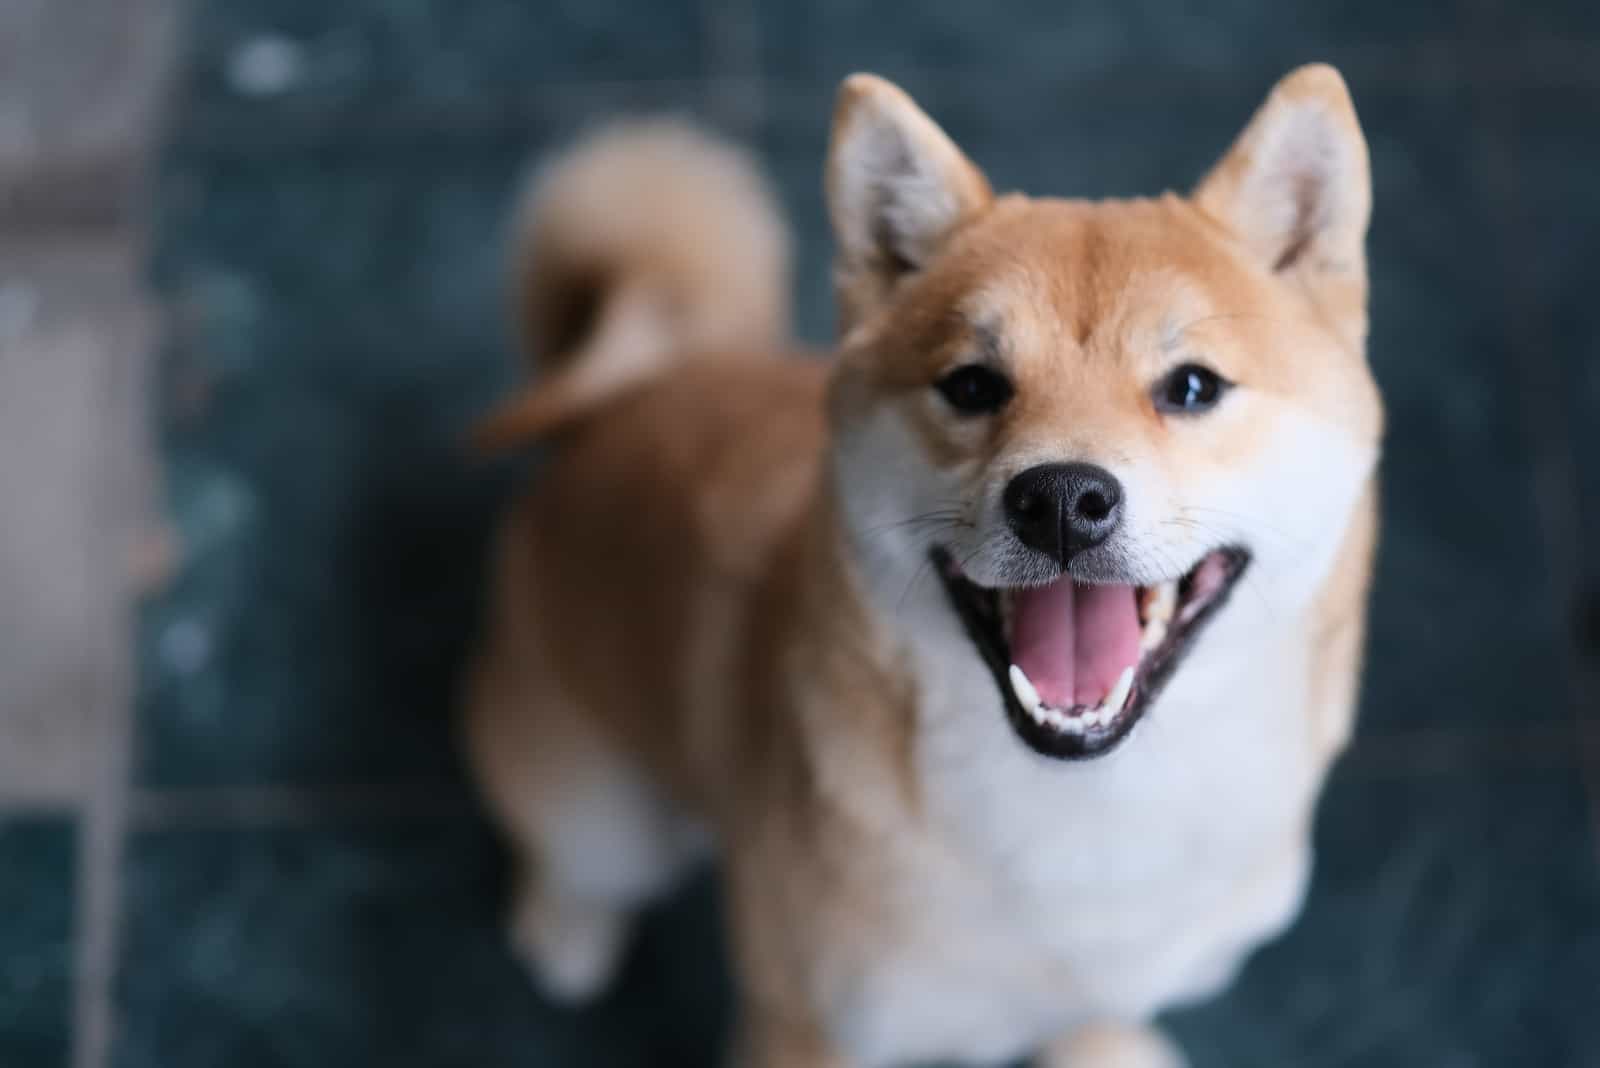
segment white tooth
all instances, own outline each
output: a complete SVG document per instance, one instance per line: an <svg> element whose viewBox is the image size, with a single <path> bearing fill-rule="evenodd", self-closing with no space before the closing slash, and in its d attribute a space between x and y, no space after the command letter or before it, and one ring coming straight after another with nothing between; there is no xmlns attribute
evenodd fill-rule
<svg viewBox="0 0 1600 1068"><path fill-rule="evenodd" d="M1146 622L1168 622L1172 616L1178 600L1177 582L1167 582L1147 590L1144 608Z"/></svg>
<svg viewBox="0 0 1600 1068"><path fill-rule="evenodd" d="M1116 715L1122 708L1131 690L1135 672L1134 666L1129 665L1119 677L1118 682L1102 704L1108 720Z"/></svg>
<svg viewBox="0 0 1600 1068"><path fill-rule="evenodd" d="M1168 631L1168 625L1166 621L1158 618L1150 620L1141 631L1140 651L1142 655L1158 647L1165 638Z"/></svg>
<svg viewBox="0 0 1600 1068"><path fill-rule="evenodd" d="M1009 677L1014 693L1026 711L1036 716L1040 710L1041 701L1036 689L1020 667L1014 664L1009 668Z"/></svg>

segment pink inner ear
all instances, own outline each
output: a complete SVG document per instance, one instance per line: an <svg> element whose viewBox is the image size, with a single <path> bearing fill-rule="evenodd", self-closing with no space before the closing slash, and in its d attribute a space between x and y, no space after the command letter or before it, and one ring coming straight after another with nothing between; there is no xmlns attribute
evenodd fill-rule
<svg viewBox="0 0 1600 1068"><path fill-rule="evenodd" d="M1308 103L1286 106L1291 113L1279 117L1275 128L1264 132L1272 143L1241 191L1245 209L1264 213L1265 228L1275 232L1273 240L1279 249L1272 268L1280 272L1297 262L1318 236L1333 224L1341 169L1341 134L1322 107Z"/></svg>
<svg viewBox="0 0 1600 1068"><path fill-rule="evenodd" d="M1196 191L1195 202L1244 238L1264 262L1280 272L1306 260L1358 263L1371 202L1365 147L1343 80L1329 67L1314 65L1293 72L1276 87L1234 146Z"/></svg>

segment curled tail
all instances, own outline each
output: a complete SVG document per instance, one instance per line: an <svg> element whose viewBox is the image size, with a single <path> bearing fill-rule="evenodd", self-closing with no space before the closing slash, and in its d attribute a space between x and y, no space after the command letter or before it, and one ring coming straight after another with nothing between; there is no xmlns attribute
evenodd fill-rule
<svg viewBox="0 0 1600 1068"><path fill-rule="evenodd" d="M525 194L514 232L513 301L525 351L539 372L539 381L521 390L475 429L476 444L490 450L518 446L573 424L621 393L698 351L770 350L788 339L788 237L773 197L753 163L737 150L681 121L659 119L618 123L600 131L537 173Z"/></svg>

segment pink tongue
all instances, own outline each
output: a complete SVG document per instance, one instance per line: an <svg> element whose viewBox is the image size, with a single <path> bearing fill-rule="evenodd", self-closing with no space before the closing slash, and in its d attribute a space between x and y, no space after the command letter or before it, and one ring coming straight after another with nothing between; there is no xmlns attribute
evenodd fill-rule
<svg viewBox="0 0 1600 1068"><path fill-rule="evenodd" d="M1134 587L1124 585L1076 585L1065 575L1048 586L1016 590L1013 596L1012 655L1046 704L1061 708L1077 705L1095 706L1109 693L1126 667L1137 663L1140 636Z"/></svg>

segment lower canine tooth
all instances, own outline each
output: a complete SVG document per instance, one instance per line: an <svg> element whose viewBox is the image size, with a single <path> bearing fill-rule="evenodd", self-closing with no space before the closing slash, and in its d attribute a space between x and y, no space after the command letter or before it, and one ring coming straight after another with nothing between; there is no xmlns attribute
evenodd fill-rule
<svg viewBox="0 0 1600 1068"><path fill-rule="evenodd" d="M1021 668L1014 664L1009 668L1009 677L1014 693L1024 708L1030 713L1037 713L1041 702L1036 689Z"/></svg>
<svg viewBox="0 0 1600 1068"><path fill-rule="evenodd" d="M1168 628L1166 621L1158 618L1152 618L1145 626L1141 634L1140 653L1148 652L1160 645L1166 636Z"/></svg>
<svg viewBox="0 0 1600 1068"><path fill-rule="evenodd" d="M1124 704L1131 690L1135 672L1134 666L1130 665L1122 673L1112 691L1107 696L1100 706L1103 711L1104 717L1108 720L1119 712Z"/></svg>
<svg viewBox="0 0 1600 1068"><path fill-rule="evenodd" d="M1164 623L1170 620L1177 602L1177 584L1173 582L1166 582L1145 591L1143 601L1144 617L1146 621Z"/></svg>

